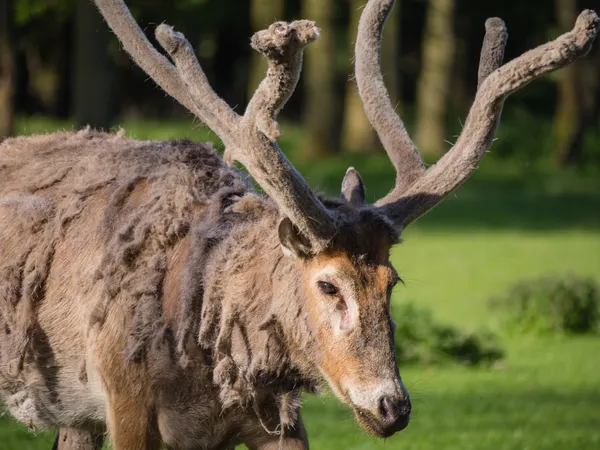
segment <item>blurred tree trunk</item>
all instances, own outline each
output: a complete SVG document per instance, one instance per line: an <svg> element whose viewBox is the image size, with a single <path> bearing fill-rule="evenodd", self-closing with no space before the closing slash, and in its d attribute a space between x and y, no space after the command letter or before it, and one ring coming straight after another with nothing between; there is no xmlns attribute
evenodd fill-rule
<svg viewBox="0 0 600 450"><path fill-rule="evenodd" d="M455 50L454 21L454 0L429 0L425 31L423 38L422 64L417 89L417 125L416 138L417 144L424 155L439 156L444 153L448 104L452 77L453 61Z"/></svg>
<svg viewBox="0 0 600 450"><path fill-rule="evenodd" d="M318 40L307 48L305 56L304 84L305 88L304 103L304 140L303 157L310 158L334 152L338 144L336 129L337 122L336 117L335 75L336 63L334 15L335 0L303 0L302 9L302 17L315 21L322 32Z"/></svg>
<svg viewBox="0 0 600 450"><path fill-rule="evenodd" d="M576 61L561 70L559 74L558 83L559 98L554 120L553 128L556 141L555 158L557 164L561 166L580 163L582 159L583 141L585 131L598 118L598 92L599 88L598 75L600 68L600 56L597 48L593 48L591 53L585 58ZM578 8L576 0L555 0L555 11L558 24L561 32L570 30L578 15Z"/></svg>
<svg viewBox="0 0 600 450"><path fill-rule="evenodd" d="M468 19L464 17L459 17L459 12L455 10L455 32L454 37L455 41L454 54L452 65L451 87L449 95L450 97L448 102L450 113L457 113L457 115L463 115L469 108L473 100L473 93L469 92L471 88L470 83L474 74L474 68L469 65L468 56L468 40L472 34L468 23Z"/></svg>
<svg viewBox="0 0 600 450"><path fill-rule="evenodd" d="M375 131L367 119L358 92L355 80L346 83L346 94L343 129L343 148L355 152L371 151L378 146L378 139ZM383 31L381 62L384 78L392 103L397 105L399 101L399 75L398 64L399 42L399 28L400 6L397 1L394 9L391 11ZM351 44L351 55L354 55L354 48L360 16L365 3L364 0L351 0L351 10L349 34L348 40Z"/></svg>
<svg viewBox="0 0 600 450"><path fill-rule="evenodd" d="M111 124L112 115L113 66L109 56L110 30L91 1L87 0L77 0L75 20L74 57L74 87L72 109L77 127L89 125L95 128L108 129Z"/></svg>
<svg viewBox="0 0 600 450"><path fill-rule="evenodd" d="M0 138L12 135L14 130L14 106L15 82L15 56L14 43L12 40L13 23L12 16L12 0L0 0Z"/></svg>
<svg viewBox="0 0 600 450"><path fill-rule="evenodd" d="M284 12L284 4L283 0L251 0L251 24L253 32L264 29L274 22L282 19ZM249 100L264 77L267 69L266 59L256 51L252 51L251 67L249 76L248 91L248 98Z"/></svg>
<svg viewBox="0 0 600 450"><path fill-rule="evenodd" d="M57 73L57 84L55 94L55 101L53 114L61 118L68 118L72 93L71 88L72 82L71 59L73 55L70 49L73 44L73 35L72 31L73 19L65 21L61 28L59 36L59 45L57 45L54 67Z"/></svg>

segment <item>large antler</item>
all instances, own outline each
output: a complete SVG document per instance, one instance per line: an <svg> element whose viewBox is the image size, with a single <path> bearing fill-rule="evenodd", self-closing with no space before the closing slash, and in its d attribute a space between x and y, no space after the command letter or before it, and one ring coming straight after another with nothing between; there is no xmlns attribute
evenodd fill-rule
<svg viewBox="0 0 600 450"><path fill-rule="evenodd" d="M454 146L433 166L426 170L417 150L392 106L383 81L379 61L381 34L386 18L394 4L394 0L369 0L361 17L356 45L356 79L367 117L376 130L397 172L396 185L389 194L374 204L402 229L432 208L469 177L476 168L491 145L500 116L505 98L538 76L562 67L588 52L600 26L600 20L594 11L586 10L581 13L573 30L552 41L527 52L501 67L507 36L504 24L499 18L489 19L486 23L486 34L481 54L478 89L462 132Z"/></svg>
<svg viewBox="0 0 600 450"><path fill-rule="evenodd" d="M275 200L283 214L288 217L304 239L308 241L310 251L315 253L324 249L335 232L333 218L280 150L275 141L279 136L279 128L275 120L277 115L296 87L302 64L302 55L304 48L318 37L319 31L314 22L298 21L290 23L279 22L264 30L255 34L252 40L252 47L266 56L269 63L268 73L251 100L243 118L234 112L211 88L190 44L181 33L176 32L169 26L164 24L157 27L156 38L175 63L171 63L151 45L122 0L94 0L106 21L136 63L164 90L188 109L217 134L226 146L227 155L240 161L270 197Z"/></svg>

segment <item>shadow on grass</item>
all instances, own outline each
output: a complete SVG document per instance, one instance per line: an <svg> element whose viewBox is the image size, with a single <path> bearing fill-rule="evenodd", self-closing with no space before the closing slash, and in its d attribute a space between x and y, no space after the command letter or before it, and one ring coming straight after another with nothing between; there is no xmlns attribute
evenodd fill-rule
<svg viewBox="0 0 600 450"><path fill-rule="evenodd" d="M567 392L541 388L525 389L521 387L515 390L499 389L489 389L479 392L472 391L445 393L413 393L413 415L410 426L404 431L385 441L369 436L358 427L349 408L332 398L325 399L312 397L304 403L303 416L307 423L309 438L314 448L341 449L386 449L390 448L415 449L525 449L596 449L600 439L600 390L584 389ZM4 450L37 450L50 449L55 432L51 431L35 435L7 418L0 418L0 448Z"/></svg>

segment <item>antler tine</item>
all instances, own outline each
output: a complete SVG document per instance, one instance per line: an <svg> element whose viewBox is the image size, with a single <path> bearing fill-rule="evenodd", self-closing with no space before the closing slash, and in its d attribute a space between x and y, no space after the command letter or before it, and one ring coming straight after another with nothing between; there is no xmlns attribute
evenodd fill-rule
<svg viewBox="0 0 600 450"><path fill-rule="evenodd" d="M235 119L236 131L228 135L226 158L240 161L269 196L277 203L281 210L310 242L311 251L316 252L323 250L335 232L332 218L276 144L275 140L279 137L279 129L275 117L295 89L302 66L302 53L305 47L317 38L318 30L313 22L299 21L290 24L279 22L264 30L255 34L251 45L267 57L269 64L267 75L250 101L243 118ZM212 92L189 43L181 33L176 33L168 25L159 25L156 34L159 42L172 58L181 78L188 87L191 97L199 103L206 98L206 90Z"/></svg>
<svg viewBox="0 0 600 450"><path fill-rule="evenodd" d="M396 181L394 192L401 192L413 183L425 171L423 162L419 153L409 136L401 119L395 111L384 82L380 65L380 50L383 27L388 16L394 5L394 0L370 0L365 7L360 19L355 47L355 73L359 94L362 100L367 118L377 132L380 139L396 170Z"/></svg>
<svg viewBox="0 0 600 450"><path fill-rule="evenodd" d="M502 65L504 57L504 53L508 37L507 29L504 22L499 18L489 18L485 24L485 28L486 32L484 38L481 51L478 74L478 89L491 73Z"/></svg>
<svg viewBox="0 0 600 450"><path fill-rule="evenodd" d="M505 24L500 18L491 18L486 21L485 26L486 31L481 49L478 76L478 89L491 73L502 65L508 35ZM390 194L376 202L376 205L384 205L395 202L400 198L405 197L406 191L396 188ZM495 128L501 116L498 114L494 127ZM499 108L503 107L500 104Z"/></svg>
<svg viewBox="0 0 600 450"><path fill-rule="evenodd" d="M137 65L141 67L162 89L193 113L210 128L228 145L236 133L236 125L240 118L212 89L192 52L186 72L193 84L186 85L175 67L161 54L156 50L146 37L122 0L94 0L97 6L108 24ZM175 33L171 31L175 38L166 44L178 47L170 49L174 52L187 53L191 52L191 46L180 33ZM165 25L160 25L157 30L164 29L171 28ZM192 57L195 64L191 62Z"/></svg>
<svg viewBox="0 0 600 450"><path fill-rule="evenodd" d="M312 43L319 37L320 32L314 21L301 20L290 23L279 22L273 24L266 30L259 31L252 37L251 44L252 48L267 58L269 66L266 78L260 84L248 105L244 118L255 122L260 131L273 141L277 140L281 134L275 118L293 93L299 80L303 61L303 51L306 46Z"/></svg>
<svg viewBox="0 0 600 450"><path fill-rule="evenodd" d="M298 21L290 24L279 22L264 30L255 34L252 40L252 46L268 58L269 66L266 78L261 83L248 105L245 115L237 122L237 131L233 139L227 143L226 159L240 161L269 196L276 201L283 214L287 216L309 242L311 251L318 252L324 249L335 232L332 217L278 147L275 141L279 136L279 128L274 118L295 89L302 65L302 54L304 47L314 41L319 34L314 22ZM181 33L175 33L170 27L161 25L157 30L157 38L173 60L181 77L190 90L190 95L200 100L203 94L200 89L194 91L193 86L197 83L203 84L205 77L199 79L198 64L191 48Z"/></svg>
<svg viewBox="0 0 600 450"><path fill-rule="evenodd" d="M586 10L580 14L572 31L565 33L554 40L529 51L494 71L482 81L470 110L463 130L456 143L448 153L442 157L438 163L427 170L401 197L384 199L377 204L399 227L405 227L437 204L448 194L466 180L477 167L492 143L497 122L500 117L505 97L521 88L538 76L563 67L589 51L600 26L600 19L594 11Z"/></svg>
<svg viewBox="0 0 600 450"><path fill-rule="evenodd" d="M175 63L176 71L187 89L187 93L199 112L198 117L223 140L226 147L236 145L239 141L239 126L241 119L214 91L210 85L199 63L192 47L183 34L179 32L175 32L171 26L162 23L156 28L155 35L158 41Z"/></svg>
<svg viewBox="0 0 600 450"><path fill-rule="evenodd" d="M277 22L265 30L255 33L252 39L252 47L266 57L268 62L268 71L249 103L242 121L242 132L243 140L247 145L244 149L237 147L232 148L232 158L238 159L250 172L267 193L276 200L282 211L310 242L311 250L317 252L323 250L335 233L334 221L329 213L281 151L275 142L281 133L275 118L294 91L300 76L304 48L318 38L319 30L313 21L300 20L291 23Z"/></svg>
<svg viewBox="0 0 600 450"><path fill-rule="evenodd" d="M164 24L157 26L156 38L174 62L175 67L151 45L131 15L123 0L95 0L103 16L134 60L157 84L191 111L222 139L227 149L226 153L240 161L265 191L278 205L282 213L287 216L310 245L310 251L315 253L325 249L335 232L333 218L284 155L275 142L280 133L275 118L296 87L302 64L302 49L317 38L319 31L314 22L299 21L288 24L280 22L255 35L252 42L254 48L268 57L269 71L250 102L244 117L240 117L213 91L195 55L192 47L183 35Z"/></svg>

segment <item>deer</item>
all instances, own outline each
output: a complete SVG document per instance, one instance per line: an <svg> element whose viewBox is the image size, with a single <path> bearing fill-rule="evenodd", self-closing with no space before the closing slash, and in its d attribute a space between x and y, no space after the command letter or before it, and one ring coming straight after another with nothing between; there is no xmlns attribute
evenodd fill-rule
<svg viewBox="0 0 600 450"><path fill-rule="evenodd" d="M572 30L503 65L507 35L505 23L499 17L486 20L475 98L457 142L436 164L427 168L390 101L379 64L382 29L395 0L368 0L361 17L355 47L355 77L366 114L396 170L395 186L374 204L366 204L363 180L353 167L343 177L339 199L316 195L276 143L282 132L276 119L298 84L304 51L321 33L313 21L277 22L252 36L251 46L268 60L267 73L241 116L213 91L187 39L165 23L156 27L156 38L168 57L151 45L122 0L95 0L98 9L135 63L170 96L180 103L220 138L226 150L222 158L212 145L183 140L144 141L127 138L123 131L109 133L87 129L5 139L0 145L0 391L10 415L34 429L59 428L55 449L99 449L106 434L116 450L158 449L228 449L244 443L249 449L308 449L308 438L301 414L301 395L329 390L353 411L357 423L374 437L389 438L409 426L412 406L395 357L390 297L399 277L390 260L390 251L407 227L442 201L473 173L492 144L506 97L537 77L565 66L588 52L600 26L600 19L591 9L581 12ZM248 176L234 163L246 167ZM263 189L254 189L252 179Z"/></svg>

